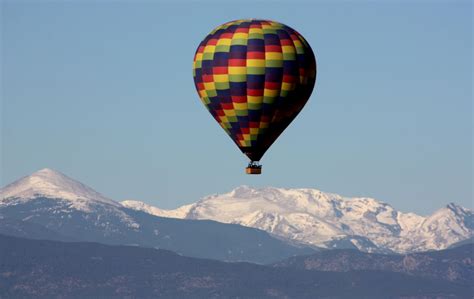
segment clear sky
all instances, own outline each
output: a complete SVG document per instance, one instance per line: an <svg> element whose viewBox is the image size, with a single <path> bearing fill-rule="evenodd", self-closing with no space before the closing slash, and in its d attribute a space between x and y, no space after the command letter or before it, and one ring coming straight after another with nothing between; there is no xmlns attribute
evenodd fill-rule
<svg viewBox="0 0 474 299"><path fill-rule="evenodd" d="M433 2L394 1L346 2L251 1L180 2L53 1L43 2L2 1L1 23L2 143L1 186L44 167L56 169L90 186L114 200L136 199L164 208L171 208L196 201L204 195L226 192L239 185L314 188L347 196L370 196L386 202L398 209L428 214L451 201L473 208L472 59L472 2L443 1ZM192 59L199 42L217 25L239 18L261 18L279 21L297 29L313 47L318 63L317 87L306 107L263 158L263 176L244 175L247 159L203 107L195 90L192 77Z"/></svg>

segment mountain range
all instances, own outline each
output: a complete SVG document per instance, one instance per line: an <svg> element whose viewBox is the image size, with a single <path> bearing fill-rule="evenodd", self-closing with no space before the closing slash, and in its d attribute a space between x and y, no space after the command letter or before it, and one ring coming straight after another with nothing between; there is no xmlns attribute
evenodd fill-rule
<svg viewBox="0 0 474 299"><path fill-rule="evenodd" d="M112 244L130 244L169 249L185 255L233 261L245 260L264 263L302 253L308 254L320 249L351 248L374 253L406 253L444 249L460 242L466 242L474 237L474 216L473 211L452 203L425 217L412 213L404 213L383 202L370 198L350 198L313 189L254 188L242 186L224 194L217 194L205 197L193 204L188 204L173 210L165 210L137 201L114 201L59 172L49 169L43 169L0 189L0 232L11 234L22 237L40 237L46 235L56 240L97 241ZM187 247L192 239L196 244ZM28 229L36 232L27 234ZM276 252L270 255L267 251Z"/></svg>
<svg viewBox="0 0 474 299"><path fill-rule="evenodd" d="M228 261L247 261L257 263L271 263L295 255L314 253L314 249L289 243L274 237L265 231L233 224L228 224L207 220L188 220L160 217L125 207L59 172L49 169L43 169L19 180L0 190L0 232L4 234L35 239L48 239L62 241L86 241L167 249L182 255Z"/></svg>
<svg viewBox="0 0 474 299"><path fill-rule="evenodd" d="M218 298L222 297L263 298L469 298L474 292L472 282L474 278L473 211L451 203L427 217L397 211L387 204L368 198L348 198L311 189L252 188L245 185L225 194L208 196L195 203L172 210L164 210L136 201L117 202L104 196L85 185L59 172L49 169L44 169L16 181L0 189L0 298L100 297L105 298ZM420 252L427 249L436 251Z"/></svg>
<svg viewBox="0 0 474 299"><path fill-rule="evenodd" d="M247 263L231 263L180 256L170 251L130 246L112 246L95 243L34 240L0 235L0 298L7 298L290 298L471 298L472 290L473 244L438 252L434 258L429 252L405 257L410 263L401 262L398 256L374 255L370 261L365 258L360 259L361 252L354 250L333 250L311 256L292 258L274 265L259 265ZM450 269L447 277L441 275L446 268Z"/></svg>
<svg viewBox="0 0 474 299"><path fill-rule="evenodd" d="M455 243L472 238L474 230L474 216L473 211L451 203L426 217L415 214L398 211L388 204L371 198L348 198L337 194L327 193L314 189L253 188L246 186L241 186L228 193L208 196L193 204L183 206L173 210L165 210L132 200L122 201L123 206L158 216L185 219L209 219L225 223L232 223L264 230L278 237L321 248L354 248L368 252L391 253L405 253L444 249Z"/></svg>

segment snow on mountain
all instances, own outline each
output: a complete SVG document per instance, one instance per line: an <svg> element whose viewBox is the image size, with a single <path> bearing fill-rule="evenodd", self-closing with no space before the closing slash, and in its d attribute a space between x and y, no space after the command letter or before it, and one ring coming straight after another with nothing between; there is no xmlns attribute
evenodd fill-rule
<svg viewBox="0 0 474 299"><path fill-rule="evenodd" d="M330 248L352 247L369 252L386 252L393 251L401 253L429 250L438 250L446 248L453 244L473 237L474 223L474 215L472 211L452 203L427 217L398 211L389 205L371 198L348 198L335 194L322 192L315 189L252 188L247 186L241 186L228 193L209 196L193 204L187 205L174 210L163 210L138 201L126 201L119 203L107 198L81 183L74 180L59 172L49 169L43 169L0 189L0 209L27 204L33 205L38 213L54 213L63 217L69 217L76 211L83 213L81 217L94 220L94 226L110 227L113 218L133 229L139 229L139 224L127 214L126 209L131 209L162 217L188 219L208 219L226 223L232 223L264 230L280 238L314 246ZM34 199L42 201L42 206L35 206Z"/></svg>
<svg viewBox="0 0 474 299"><path fill-rule="evenodd" d="M474 224L474 213L470 210L457 205L452 202L445 207L438 210L430 216L425 219L416 229L409 232L411 238L416 239L417 247L422 250L445 248L452 244L469 238L473 236Z"/></svg>
<svg viewBox="0 0 474 299"><path fill-rule="evenodd" d="M25 202L39 197L56 198L69 201L73 207L82 210L87 210L89 203L94 202L119 207L120 205L116 202L103 196L89 187L75 180L74 180L59 172L51 169L45 168L18 180L13 183L8 185L0 190L0 205L8 205Z"/></svg>
<svg viewBox="0 0 474 299"><path fill-rule="evenodd" d="M135 210L141 211L149 214L161 217L176 218L185 218L189 211L192 205L186 205L174 210L166 210L155 207L139 201L131 200L126 200L121 202L122 206Z"/></svg>
<svg viewBox="0 0 474 299"><path fill-rule="evenodd" d="M352 246L361 250L370 252L375 251L387 252L392 251L401 253L428 250L439 250L473 235L473 211L451 204L428 217L419 216L413 213L403 213L394 209L389 205L371 198L346 198L336 194L322 192L315 189L252 188L247 186L241 186L225 194L208 196L196 203L173 210L162 210L137 202L127 206L160 216L193 219L209 219L226 223L233 223L261 229L280 237L315 246L329 248L348 247Z"/></svg>
<svg viewBox="0 0 474 299"><path fill-rule="evenodd" d="M133 228L137 228L138 224L119 208L123 207L119 203L108 198L95 191L89 187L55 170L45 168L34 173L29 176L24 177L0 189L0 208L8 206L12 206L27 203L36 199L44 198L56 202L56 213L70 213L74 211L78 211L88 213L95 213L97 218L96 225L109 225L102 222L101 218L105 218L103 213L117 217L122 222ZM97 213L100 209L101 213Z"/></svg>
<svg viewBox="0 0 474 299"><path fill-rule="evenodd" d="M47 239L52 238L56 240L97 242L109 244L135 245L153 248L167 249L188 256L228 261L246 261L265 264L300 254L311 254L315 251L307 246L295 246L284 240L276 238L261 230L237 225L229 225L213 221L194 221L174 219L168 217L184 217L188 214L187 206L169 213L161 212L165 217L158 217L135 210L142 209L157 213L159 209L152 209L144 205L129 202L123 205L105 197L86 186L56 171L49 169L44 169L22 178L0 190L0 230L3 234L34 238ZM134 210L126 206L134 206Z"/></svg>

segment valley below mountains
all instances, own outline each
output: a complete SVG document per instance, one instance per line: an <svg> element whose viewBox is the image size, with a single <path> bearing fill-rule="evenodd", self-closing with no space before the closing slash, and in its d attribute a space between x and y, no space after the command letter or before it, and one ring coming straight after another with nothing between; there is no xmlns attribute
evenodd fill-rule
<svg viewBox="0 0 474 299"><path fill-rule="evenodd" d="M389 271L390 264L399 258L388 256L378 258L380 270L370 269L359 262L358 269L334 269L327 271L323 265L317 266L313 263L309 269L301 266L301 261L317 260L319 256L308 256L281 262L275 265L259 265L247 263L231 263L180 256L170 251L130 246L113 246L94 243L33 240L0 235L0 297L6 298L190 298L379 298L469 298L472 294L472 285L464 281L473 279L472 262L472 244L439 252L438 260L450 260L438 265L425 263L420 267L403 267L396 271ZM326 253L333 256L327 260L332 261L341 254L357 259L358 250L334 251ZM453 264L449 280L438 273L449 263ZM428 253L410 257L423 260L432 260ZM433 273L423 273L426 269ZM398 261L393 264L402 266Z"/></svg>

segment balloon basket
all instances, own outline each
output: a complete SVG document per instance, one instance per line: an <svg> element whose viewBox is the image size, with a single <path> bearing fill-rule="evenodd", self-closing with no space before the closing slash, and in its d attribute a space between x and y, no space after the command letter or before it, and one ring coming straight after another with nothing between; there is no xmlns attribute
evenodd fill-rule
<svg viewBox="0 0 474 299"><path fill-rule="evenodd" d="M261 167L247 167L246 170L246 174L251 174L256 175L261 174Z"/></svg>

